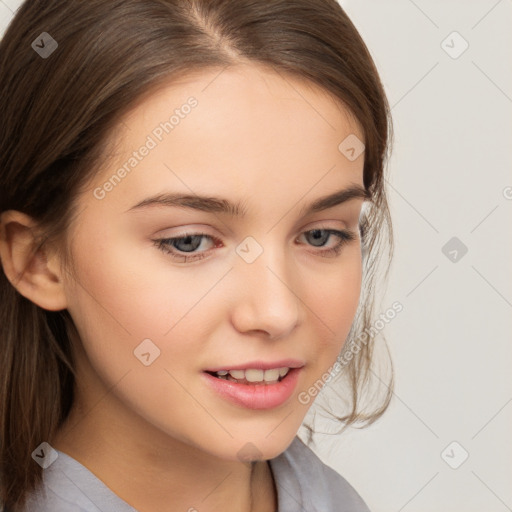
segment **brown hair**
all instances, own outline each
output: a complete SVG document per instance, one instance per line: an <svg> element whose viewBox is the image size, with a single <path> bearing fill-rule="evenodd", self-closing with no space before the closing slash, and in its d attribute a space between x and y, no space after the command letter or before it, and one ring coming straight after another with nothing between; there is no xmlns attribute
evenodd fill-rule
<svg viewBox="0 0 512 512"><path fill-rule="evenodd" d="M0 211L18 210L34 218L40 228L33 254L49 243L65 242L61 247L66 257L66 234L77 213L75 200L104 160L106 141L122 115L145 95L181 74L251 62L272 66L275 71L317 84L345 105L361 125L365 136L364 185L372 196L360 225L363 245L363 299L348 337L354 337L368 327L372 319L374 281L383 243L389 242L389 260L392 254L392 230L384 183L384 165L389 155L392 125L389 106L372 57L358 32L336 0L26 0L18 10L0 44ZM72 408L75 377L71 341L78 334L67 310L48 312L18 293L3 271L0 274L0 502L15 512L23 509L27 493L41 484L42 468L32 460L31 453L41 442L50 440ZM369 424L381 416L390 402L393 379L381 404L367 415L360 410L360 391L369 378L374 343L364 344L345 369L351 386L349 414L337 419L346 426L363 422ZM30 45L44 31L59 43L57 49L44 59Z"/></svg>

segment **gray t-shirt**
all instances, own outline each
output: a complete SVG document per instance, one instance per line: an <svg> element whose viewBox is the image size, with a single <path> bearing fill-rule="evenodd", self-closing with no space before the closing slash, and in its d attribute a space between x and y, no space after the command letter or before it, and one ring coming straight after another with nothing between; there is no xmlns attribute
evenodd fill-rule
<svg viewBox="0 0 512 512"><path fill-rule="evenodd" d="M356 491L345 479L319 459L315 453L296 436L288 448L277 457L269 461L277 491L278 505L278 512L370 512L366 504ZM58 454L56 460L47 468L43 470L43 486L29 497L25 512L137 512L135 508L126 503L91 472L76 460L63 452L55 450Z"/></svg>

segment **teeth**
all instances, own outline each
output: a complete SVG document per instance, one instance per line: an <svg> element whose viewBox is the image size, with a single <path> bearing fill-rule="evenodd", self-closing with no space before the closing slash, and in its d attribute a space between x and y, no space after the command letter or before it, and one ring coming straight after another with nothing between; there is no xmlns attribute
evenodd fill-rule
<svg viewBox="0 0 512 512"><path fill-rule="evenodd" d="M245 377L248 382L262 382L264 379L264 370L258 369L249 369L245 370ZM230 372L233 377L233 372ZM244 374L243 370L241 373Z"/></svg>
<svg viewBox="0 0 512 512"><path fill-rule="evenodd" d="M290 368L283 367L285 368L279 368L279 376L282 377L283 377L288 373L289 369Z"/></svg>
<svg viewBox="0 0 512 512"><path fill-rule="evenodd" d="M258 369L236 370L224 370L216 372L217 376L225 380L231 380L236 381L245 380L248 382L276 382L286 376L290 369L284 366L283 368L279 368L264 370Z"/></svg>
<svg viewBox="0 0 512 512"><path fill-rule="evenodd" d="M278 381L279 377L279 369L270 369L264 371L264 375L263 377L266 382L274 382Z"/></svg>

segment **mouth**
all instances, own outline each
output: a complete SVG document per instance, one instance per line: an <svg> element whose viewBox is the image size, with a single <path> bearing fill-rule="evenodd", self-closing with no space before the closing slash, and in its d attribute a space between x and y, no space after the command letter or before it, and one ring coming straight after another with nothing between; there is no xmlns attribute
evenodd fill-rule
<svg viewBox="0 0 512 512"><path fill-rule="evenodd" d="M264 370L262 369L229 370L209 371L205 372L217 378L235 383L248 385L252 384L261 385L270 385L282 381L290 371L290 367L281 367Z"/></svg>
<svg viewBox="0 0 512 512"><path fill-rule="evenodd" d="M295 367L280 366L275 368L253 368L241 369L209 370L203 371L203 376L208 387L219 397L237 406L249 409L272 409L283 405L290 400L296 389L303 366Z"/></svg>

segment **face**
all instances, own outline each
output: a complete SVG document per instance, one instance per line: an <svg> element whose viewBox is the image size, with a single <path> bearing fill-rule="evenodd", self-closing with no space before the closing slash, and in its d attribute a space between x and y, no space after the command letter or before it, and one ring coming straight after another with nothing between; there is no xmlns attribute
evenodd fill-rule
<svg viewBox="0 0 512 512"><path fill-rule="evenodd" d="M123 119L115 133L115 154L95 175L92 185L78 197L80 217L68 233L74 262L74 277L67 273L64 286L70 312L82 341L77 370L85 383L80 400L97 403L92 391L101 389L117 402L123 433L134 433L142 425L168 442L178 442L226 460L235 460L249 449L268 460L283 452L294 438L311 403L299 399L336 361L352 324L360 296L362 264L358 224L364 197L356 197L320 210L309 208L316 200L351 187L363 187L363 155L350 161L337 147L351 133L364 142L364 135L346 110L319 88L259 67L247 65L197 74L158 90L135 106ZM277 368L291 368L280 382L245 384L205 373L236 369L254 370L233 375L242 380L277 379ZM178 204L169 195L193 196ZM201 202L198 197L221 198L221 202ZM222 207L229 203L238 204L238 213Z"/></svg>

